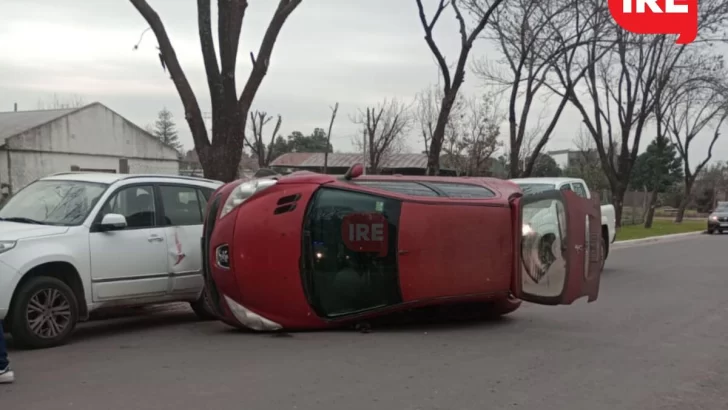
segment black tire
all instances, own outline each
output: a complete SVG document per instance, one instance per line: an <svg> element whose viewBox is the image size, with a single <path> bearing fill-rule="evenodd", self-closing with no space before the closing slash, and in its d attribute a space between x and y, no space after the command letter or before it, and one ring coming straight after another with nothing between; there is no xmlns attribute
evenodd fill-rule
<svg viewBox="0 0 728 410"><path fill-rule="evenodd" d="M708 228L707 233L711 235L714 234L715 231L713 229L709 229Z"/></svg>
<svg viewBox="0 0 728 410"><path fill-rule="evenodd" d="M608 254L608 249L607 242L606 238L602 235L600 243L603 257L602 258L601 269L603 272L604 266L605 268L606 261Z"/></svg>
<svg viewBox="0 0 728 410"><path fill-rule="evenodd" d="M16 347L27 349L38 349L54 347L67 343L77 324L79 317L79 308L76 296L70 287L59 279L46 276L39 276L31 279L20 288L15 296L11 311L10 330ZM55 312L48 309L55 308Z"/></svg>
<svg viewBox="0 0 728 410"><path fill-rule="evenodd" d="M216 320L217 318L211 305L211 304L206 287L202 292L198 300L190 303L191 308L200 320L207 321L212 320Z"/></svg>

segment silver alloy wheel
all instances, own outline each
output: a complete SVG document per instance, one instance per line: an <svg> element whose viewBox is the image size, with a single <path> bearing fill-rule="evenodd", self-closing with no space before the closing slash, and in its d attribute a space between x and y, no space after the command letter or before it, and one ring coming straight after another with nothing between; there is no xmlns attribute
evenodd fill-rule
<svg viewBox="0 0 728 410"><path fill-rule="evenodd" d="M36 336L46 339L52 339L62 334L71 323L71 316L72 314L70 301L67 298L61 291L51 288L48 288L37 291L29 300L26 313L26 318L29 328Z"/></svg>

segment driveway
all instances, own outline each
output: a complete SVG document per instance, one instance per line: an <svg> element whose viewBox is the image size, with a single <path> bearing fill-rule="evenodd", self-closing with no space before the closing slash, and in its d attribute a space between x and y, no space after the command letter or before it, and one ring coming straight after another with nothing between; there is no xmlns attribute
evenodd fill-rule
<svg viewBox="0 0 728 410"><path fill-rule="evenodd" d="M239 333L215 322L197 322L186 309L168 310L149 315L86 324L80 329L73 344L51 350L11 352L19 381L14 385L0 388L1 409L131 409L360 410L499 409L580 410L721 409L728 403L728 310L726 254L728 236L700 236L679 241L615 249L604 272L600 297L596 303L561 307L526 306L506 319L493 322L450 325L421 325L398 329L377 329L368 334L347 331L302 333L284 337Z"/></svg>

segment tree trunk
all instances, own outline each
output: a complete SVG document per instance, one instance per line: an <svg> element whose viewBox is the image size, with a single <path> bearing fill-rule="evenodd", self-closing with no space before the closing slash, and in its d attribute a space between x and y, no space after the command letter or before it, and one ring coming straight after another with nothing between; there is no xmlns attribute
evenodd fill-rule
<svg viewBox="0 0 728 410"><path fill-rule="evenodd" d="M454 83L448 94L444 96L434 133L433 133L429 149L427 169L427 175L434 176L439 175L440 167L440 156L445 136L446 127L449 121L451 112L459 89L460 83Z"/></svg>
<svg viewBox="0 0 728 410"><path fill-rule="evenodd" d="M658 195L658 190L654 190L650 195L649 200L649 205L647 214L645 218L644 227L648 229L652 227L655 211Z"/></svg>
<svg viewBox="0 0 728 410"><path fill-rule="evenodd" d="M511 150L509 154L509 178L518 178L520 175L520 163L519 152Z"/></svg>
<svg viewBox="0 0 728 410"><path fill-rule="evenodd" d="M242 158L243 140L241 133L245 126L245 124L240 115L233 114L226 117L222 115L213 126L213 137L212 144L198 151L199 159L203 169L205 178L221 181L226 183L234 181L239 178L238 172L240 163Z"/></svg>
<svg viewBox="0 0 728 410"><path fill-rule="evenodd" d="M689 176L687 177L685 183L685 194L679 205L677 214L674 223L680 223L683 221L685 212L687 207L690 202L694 179Z"/></svg>
<svg viewBox="0 0 728 410"><path fill-rule="evenodd" d="M618 228L622 226L622 221L623 205L624 197L626 192L626 188L618 187L617 189L612 191L612 203L615 209L615 226Z"/></svg>

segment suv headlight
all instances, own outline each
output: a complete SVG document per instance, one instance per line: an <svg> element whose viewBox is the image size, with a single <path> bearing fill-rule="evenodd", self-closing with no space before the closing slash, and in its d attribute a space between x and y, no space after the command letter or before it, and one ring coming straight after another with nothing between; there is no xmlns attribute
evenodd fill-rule
<svg viewBox="0 0 728 410"><path fill-rule="evenodd" d="M219 218L223 217L234 209L239 206L256 193L273 186L278 183L276 179L257 179L242 183L235 188L228 197L220 213Z"/></svg>
<svg viewBox="0 0 728 410"><path fill-rule="evenodd" d="M16 245L16 241L0 241L0 254L5 252L15 247Z"/></svg>

